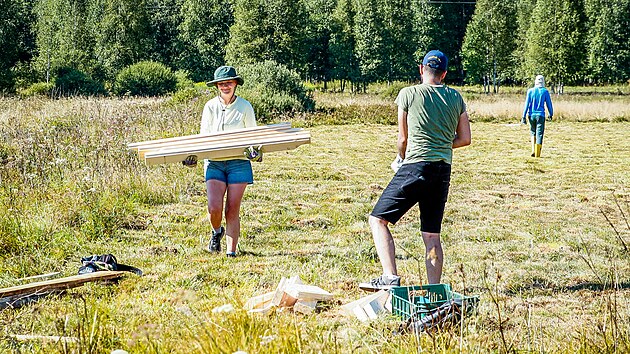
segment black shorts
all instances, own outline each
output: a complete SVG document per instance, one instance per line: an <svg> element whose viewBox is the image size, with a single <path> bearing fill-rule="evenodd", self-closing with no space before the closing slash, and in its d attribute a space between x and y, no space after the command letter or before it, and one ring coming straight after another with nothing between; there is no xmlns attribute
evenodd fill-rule
<svg viewBox="0 0 630 354"><path fill-rule="evenodd" d="M442 161L435 162L421 162L402 165L383 192L370 215L394 224L412 207L417 203L420 210L421 232L440 233L442 221L450 183L451 165Z"/></svg>

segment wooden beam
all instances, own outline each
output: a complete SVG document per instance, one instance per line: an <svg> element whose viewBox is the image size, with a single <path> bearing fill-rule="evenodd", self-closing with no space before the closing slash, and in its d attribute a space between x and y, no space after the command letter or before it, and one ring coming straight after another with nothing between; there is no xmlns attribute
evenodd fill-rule
<svg viewBox="0 0 630 354"><path fill-rule="evenodd" d="M251 298L245 303L244 308L244 309L249 310L263 308L267 305L270 304L273 299L276 293L277 292L273 291L261 295L255 296Z"/></svg>
<svg viewBox="0 0 630 354"><path fill-rule="evenodd" d="M166 144L174 142L181 142L214 137L227 136L235 135L250 132L269 130L280 130L288 128L291 128L291 123L287 122L282 123L257 126L255 127L243 128L207 134L199 134L175 137L152 140L130 143L127 145L130 150L138 150L141 146Z"/></svg>
<svg viewBox="0 0 630 354"><path fill-rule="evenodd" d="M79 339L75 337L57 336L32 335L27 335L9 334L9 338L10 337L19 341L40 340L50 342L56 342L75 343L79 341Z"/></svg>
<svg viewBox="0 0 630 354"><path fill-rule="evenodd" d="M375 318L381 313L387 311L387 302L390 302L390 295L389 291L381 290L380 291L364 297L342 306L341 308L344 312L346 314L351 317L356 317L361 321L367 321Z"/></svg>
<svg viewBox="0 0 630 354"><path fill-rule="evenodd" d="M0 298L8 297L17 295L28 294L33 294L46 291L55 290L68 289L80 286L85 283L97 281L117 279L123 276L127 272L119 271L99 271L97 272L61 278L21 285L0 289Z"/></svg>
<svg viewBox="0 0 630 354"><path fill-rule="evenodd" d="M144 158L147 153L150 153L163 151L188 149L221 144L241 142L247 143L249 141L256 138L260 138L282 136L285 134L298 133L304 131L300 128L283 128L285 129L273 130L269 130L245 133L227 136L206 137L189 141L177 141L164 144L154 145L145 145L138 147L137 151L141 159Z"/></svg>
<svg viewBox="0 0 630 354"><path fill-rule="evenodd" d="M145 153L146 158L157 156L165 156L181 154L193 154L196 152L202 152L216 149L227 148L235 146L243 146L245 147L283 141L289 141L296 138L310 138L310 133L307 131L300 130L288 133L276 134L270 136L250 136L243 138L239 138L232 140L213 142L206 142L205 144L193 145L192 146L184 145L171 148L165 148Z"/></svg>
<svg viewBox="0 0 630 354"><path fill-rule="evenodd" d="M178 163L184 160L191 155L196 155L199 160L204 159L221 159L242 157L245 149L250 146L255 146L262 145L262 151L266 153L278 151L282 151L294 149L301 145L310 143L310 133L304 132L305 133L290 134L280 137L265 139L253 139L246 143L227 144L220 146L211 146L207 148L203 148L191 149L186 151L180 150L176 150L153 152L145 154L145 164L150 165L169 163Z"/></svg>
<svg viewBox="0 0 630 354"><path fill-rule="evenodd" d="M300 299L294 304L293 309L295 312L299 312L305 314L309 314L314 312L316 308L317 302L317 300L311 300L309 301Z"/></svg>

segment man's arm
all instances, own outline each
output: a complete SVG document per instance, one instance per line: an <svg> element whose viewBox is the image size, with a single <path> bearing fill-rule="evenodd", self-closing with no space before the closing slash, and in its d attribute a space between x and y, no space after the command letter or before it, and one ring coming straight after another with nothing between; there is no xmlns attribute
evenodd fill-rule
<svg viewBox="0 0 630 354"><path fill-rule="evenodd" d="M407 144L408 135L407 118L408 113L402 108L398 106L398 142L397 140L398 155L404 160L405 156Z"/></svg>
<svg viewBox="0 0 630 354"><path fill-rule="evenodd" d="M471 132L469 120L467 112L465 112L460 115L456 131L455 137L452 144L452 148L456 148L465 146L470 145L471 141Z"/></svg>

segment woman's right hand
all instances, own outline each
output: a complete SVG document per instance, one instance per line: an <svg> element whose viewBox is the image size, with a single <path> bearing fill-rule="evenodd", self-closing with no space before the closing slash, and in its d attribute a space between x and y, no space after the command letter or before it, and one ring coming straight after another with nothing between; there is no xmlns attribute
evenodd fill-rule
<svg viewBox="0 0 630 354"><path fill-rule="evenodd" d="M182 161L182 164L187 167L194 167L197 165L198 159L196 155L188 155L185 160Z"/></svg>

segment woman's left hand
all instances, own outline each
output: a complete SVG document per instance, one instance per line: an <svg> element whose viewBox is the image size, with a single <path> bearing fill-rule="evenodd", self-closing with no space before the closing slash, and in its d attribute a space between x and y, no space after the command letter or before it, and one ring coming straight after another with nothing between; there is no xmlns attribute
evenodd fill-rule
<svg viewBox="0 0 630 354"><path fill-rule="evenodd" d="M251 161L260 162L262 161L263 156L262 145L258 145L260 146L251 146L245 149L244 156Z"/></svg>

